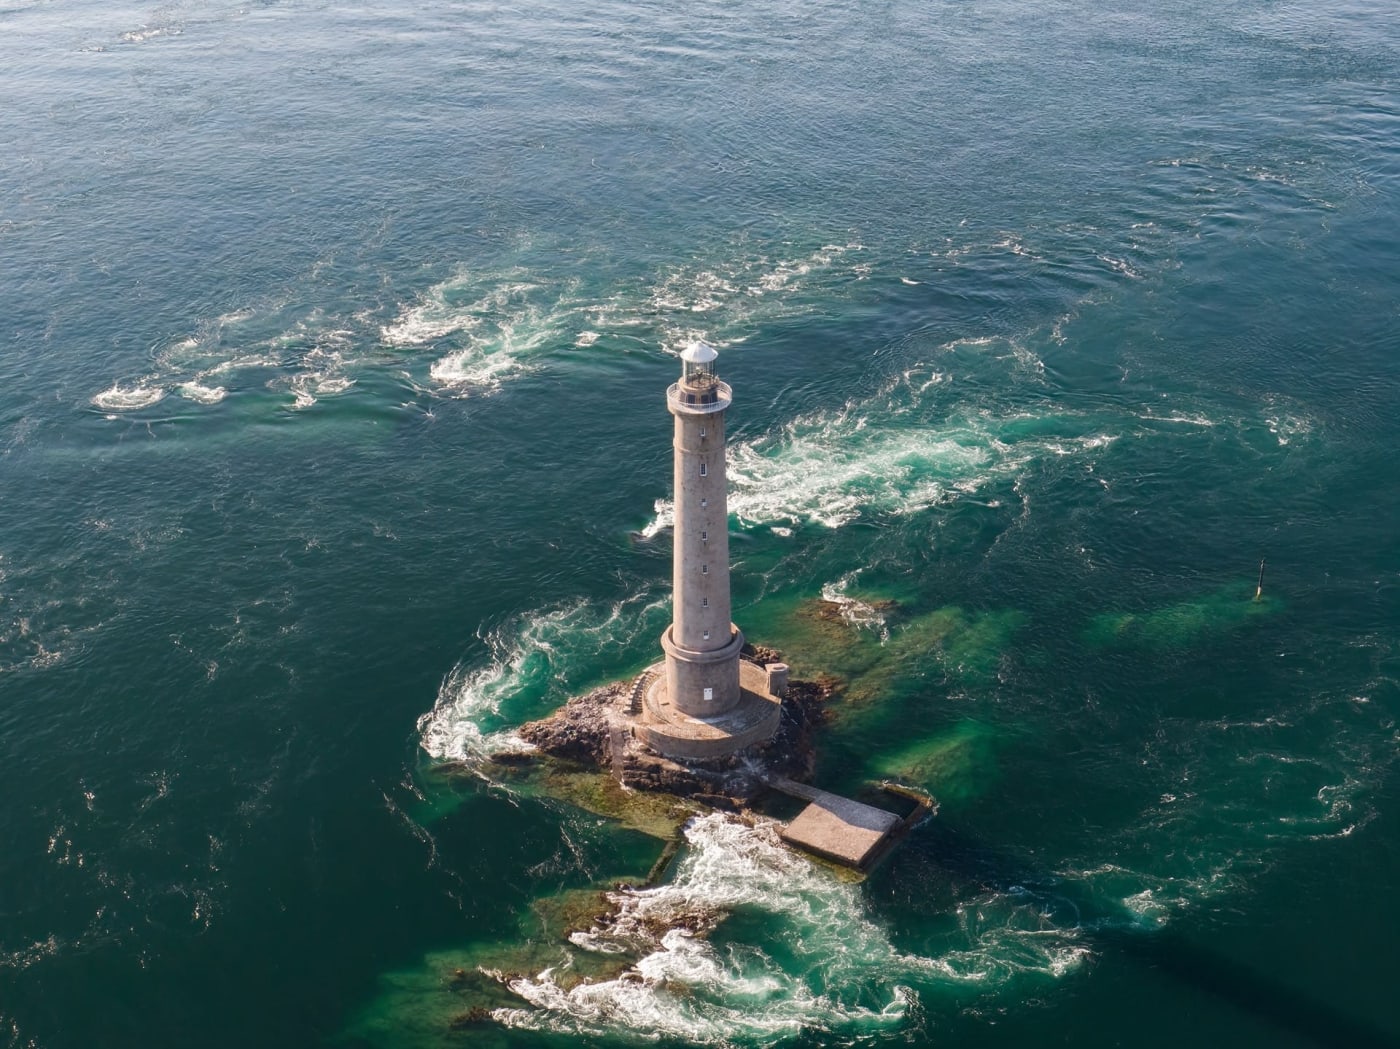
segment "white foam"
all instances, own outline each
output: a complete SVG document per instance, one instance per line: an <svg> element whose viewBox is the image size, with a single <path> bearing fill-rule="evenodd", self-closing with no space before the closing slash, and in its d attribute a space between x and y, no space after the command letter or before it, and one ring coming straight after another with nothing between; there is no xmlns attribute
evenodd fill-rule
<svg viewBox="0 0 1400 1049"><path fill-rule="evenodd" d="M342 375L312 371L294 375L288 385L293 395L294 401L290 407L295 410L303 410L312 406L322 397L336 396L343 393L354 385L354 381Z"/></svg>
<svg viewBox="0 0 1400 1049"><path fill-rule="evenodd" d="M381 332L384 341L395 346L418 346L476 325L479 319L467 314L451 311L441 304L425 303L403 311L395 322L383 328Z"/></svg>
<svg viewBox="0 0 1400 1049"><path fill-rule="evenodd" d="M1123 898L1123 906L1134 915L1140 924L1149 927L1156 927L1166 924L1171 914L1171 905L1158 899L1156 891L1152 888L1147 888Z"/></svg>
<svg viewBox="0 0 1400 1049"><path fill-rule="evenodd" d="M1028 249L1022 239L1017 234L1008 234L1001 240L992 245L992 250L1003 250L1008 251L1018 256L1038 259L1042 257Z"/></svg>
<svg viewBox="0 0 1400 1049"><path fill-rule="evenodd" d="M250 308L244 307L229 311L217 317L215 323L219 327L231 326L242 323L255 317L257 312Z"/></svg>
<svg viewBox="0 0 1400 1049"><path fill-rule="evenodd" d="M167 391L165 387L158 385L138 384L126 387L116 384L90 398L93 405L107 411L132 411L151 406L163 399Z"/></svg>
<svg viewBox="0 0 1400 1049"><path fill-rule="evenodd" d="M1270 431L1274 434L1280 446L1285 446L1295 439L1308 435L1313 431L1312 420L1301 414L1275 411L1265 417L1265 422Z"/></svg>
<svg viewBox="0 0 1400 1049"><path fill-rule="evenodd" d="M1141 279L1142 275L1130 263L1124 259L1101 253L1095 257L1106 264L1116 272L1133 279Z"/></svg>
<svg viewBox="0 0 1400 1049"><path fill-rule="evenodd" d="M821 592L822 599L836 606L842 619L850 625L859 629L868 629L878 634L883 644L890 638L886 618L871 605L848 595L846 591L859 573L850 572L835 581L824 585Z"/></svg>
<svg viewBox="0 0 1400 1049"><path fill-rule="evenodd" d="M417 725L421 745L434 759L468 761L507 751L527 751L534 748L510 731L487 732L480 724L487 716L499 714L501 701L515 693L528 653L520 648L505 660L494 660L486 666L472 670L458 667L443 681L434 710L420 717Z"/></svg>
<svg viewBox="0 0 1400 1049"><path fill-rule="evenodd" d="M1049 442L1012 446L997 440L994 424L973 420L967 425L940 430L898 427L891 421L844 410L795 419L779 433L730 447L729 471L731 482L730 511L744 523L795 526L809 523L836 529L869 512L909 515L949 500L953 492L973 492L995 476L1013 472L1038 452L1050 452ZM662 502L647 534L669 525L672 507Z"/></svg>
<svg viewBox="0 0 1400 1049"><path fill-rule="evenodd" d="M659 283L653 292L652 303L658 310L700 313L716 309L739 290L731 281L708 269L686 274L673 273Z"/></svg>
<svg viewBox="0 0 1400 1049"><path fill-rule="evenodd" d="M755 325L806 314L826 305L848 285L847 272L866 275L870 268L862 264L842 273L836 263L849 253L864 250L860 244L829 245L813 250L779 254L740 254L726 258L709 258L662 272L637 294L621 296L589 310L591 328L614 329L644 325L659 329L662 346L674 353L699 337L720 348L742 341Z"/></svg>
<svg viewBox="0 0 1400 1049"><path fill-rule="evenodd" d="M430 366L429 373L433 382L459 391L474 388L486 391L497 389L507 377L530 370L530 363L523 360L508 348L501 352L492 352L491 348L474 346L451 353L436 361Z"/></svg>
<svg viewBox="0 0 1400 1049"><path fill-rule="evenodd" d="M609 606L581 601L555 608L534 611L480 637L488 647L488 659L456 666L443 682L433 709L421 716L417 724L421 746L433 759L473 762L497 753L530 749L511 725L519 707L538 706L542 700L566 698L570 688L578 683L579 660L569 660L569 652L592 654L626 644L640 633L648 637L658 634L668 600L642 591Z"/></svg>
<svg viewBox="0 0 1400 1049"><path fill-rule="evenodd" d="M585 950L638 957L634 966L616 980L582 983L565 990L551 969L508 985L533 1007L496 1010L495 1019L512 1027L583 1034L615 1033L619 1027L650 1037L672 1037L699 1044L725 1044L734 1040L771 1042L803 1032L865 1030L899 1024L913 996L902 978L933 968L925 961L896 951L882 929L867 918L858 890L782 847L773 823L759 820L753 827L719 813L692 820L686 829L687 846L671 883L650 889L609 894L617 920L578 935L574 942ZM773 946L791 954L783 963L761 944L730 944L721 948L708 936L738 907L762 910L775 924ZM861 1003L883 1000L876 1008Z"/></svg>
<svg viewBox="0 0 1400 1049"><path fill-rule="evenodd" d="M177 26L144 26L139 29L125 32L119 35L119 39L125 42L138 43L165 36L173 36L180 35L183 30Z"/></svg>
<svg viewBox="0 0 1400 1049"><path fill-rule="evenodd" d="M746 523L815 524L837 529L871 509L903 514L914 513L939 503L949 493L945 478L979 472L991 458L986 448L960 443L950 435L890 428L869 429L869 419L842 412L797 419L775 438L742 443L733 448L730 469L732 488L730 511Z"/></svg>
<svg viewBox="0 0 1400 1049"><path fill-rule="evenodd" d="M214 405L224 400L230 391L224 383L235 373L251 369L275 369L279 373L266 382L271 389L292 389L295 408L309 407L319 398L345 392L355 381L343 373L348 363L345 356L355 343L355 331L327 326L318 310L276 335L237 348L223 345L225 329L234 329L260 316L252 309L240 309L197 324L195 334L173 340L155 353L155 371L132 386L117 384L92 399L95 405L111 411L132 410L147 406L171 391L198 405ZM313 347L301 352L308 339Z"/></svg>
<svg viewBox="0 0 1400 1049"><path fill-rule="evenodd" d="M440 339L448 335L478 327L514 302L525 302L538 285L520 278L518 270L512 276L485 274L479 277L463 269L448 280L429 288L415 305L403 309L396 320L382 329L382 336L387 343L398 346L413 346Z"/></svg>
<svg viewBox="0 0 1400 1049"><path fill-rule="evenodd" d="M729 446L730 512L747 525L841 527L867 514L910 515L979 490L998 479L1017 476L1028 463L1051 456L1079 455L1100 449L1117 438L1114 433L1085 432L1088 421L1069 414L1049 414L972 412L926 425L920 420L930 414L920 402L930 389L947 381L943 374L920 367L907 370L886 389L842 407L795 418L773 433ZM662 499L642 534L652 536L672 524L673 506Z"/></svg>
<svg viewBox="0 0 1400 1049"><path fill-rule="evenodd" d="M934 957L899 950L880 925L870 919L860 889L781 846L775 823L760 819L751 824L719 813L691 820L685 832L687 846L668 885L607 894L617 917L573 936L573 944L584 951L637 959L619 978L564 986L556 968L508 983L531 1007L496 1010L494 1017L508 1026L581 1035L615 1034L620 1027L649 1038L672 1037L696 1044L772 1043L800 1033L823 1032L852 1038L901 1024L921 985L953 983L995 987L1027 973L1060 978L1090 955L1074 912L1021 889L984 893L958 908L962 945ZM765 917L745 925L760 942L726 940L724 919L739 909Z"/></svg>
<svg viewBox="0 0 1400 1049"><path fill-rule="evenodd" d="M402 310L394 322L381 329L381 337L392 346L408 347L447 342L457 344L430 365L429 376L439 390L454 393L495 390L509 377L533 370L535 356L568 340L585 347L598 339L598 332L588 331L569 339L569 331L584 308L572 296L572 285L562 288L534 280L518 268L500 272L475 273L464 270L426 291L417 303Z"/></svg>
<svg viewBox="0 0 1400 1049"><path fill-rule="evenodd" d="M1147 421L1186 424L1202 427L1215 427L1216 422L1203 414L1198 413L1194 414L1179 412L1166 415L1157 415L1150 412L1138 414L1137 417Z"/></svg>
<svg viewBox="0 0 1400 1049"><path fill-rule="evenodd" d="M9 969L21 971L47 958L56 956L66 945L51 933L45 940L35 941L31 945L11 951L0 952L0 969ZM53 852L51 843L50 852Z"/></svg>
<svg viewBox="0 0 1400 1049"><path fill-rule="evenodd" d="M240 370L258 368L279 367L282 362L280 357L268 354L244 354L216 364L209 368L204 374L209 375L224 374Z"/></svg>
<svg viewBox="0 0 1400 1049"><path fill-rule="evenodd" d="M674 502L664 499L656 499L653 505L653 518L640 532L643 537L649 539L674 526Z"/></svg>
<svg viewBox="0 0 1400 1049"><path fill-rule="evenodd" d="M208 405L217 403L223 400L227 394L227 390L223 386L211 387L196 381L182 383L178 388L181 396L200 404Z"/></svg>

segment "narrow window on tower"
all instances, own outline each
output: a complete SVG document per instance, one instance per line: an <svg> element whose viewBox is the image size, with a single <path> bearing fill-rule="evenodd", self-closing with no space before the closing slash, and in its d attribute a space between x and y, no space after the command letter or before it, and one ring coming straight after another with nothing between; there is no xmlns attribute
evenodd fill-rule
<svg viewBox="0 0 1400 1049"><path fill-rule="evenodd" d="M702 498L701 503L701 508L707 508L707 499Z"/></svg>
<svg viewBox="0 0 1400 1049"><path fill-rule="evenodd" d="M710 637L710 630L703 630L703 639L707 641Z"/></svg>
<svg viewBox="0 0 1400 1049"><path fill-rule="evenodd" d="M714 698L713 691L714 693L713 687L705 687L703 690L703 699L707 702L712 702Z"/></svg>
<svg viewBox="0 0 1400 1049"><path fill-rule="evenodd" d="M707 428L702 427L699 432L699 437L702 439L706 438L707 434Z"/></svg>
<svg viewBox="0 0 1400 1049"><path fill-rule="evenodd" d="M701 477L707 476L707 463L701 462L699 472Z"/></svg>
<svg viewBox="0 0 1400 1049"><path fill-rule="evenodd" d="M707 543L708 539L707 531L701 531L701 537L702 543Z"/></svg>
<svg viewBox="0 0 1400 1049"><path fill-rule="evenodd" d="M701 569L702 574L708 574L708 564L702 564Z"/></svg>
<svg viewBox="0 0 1400 1049"><path fill-rule="evenodd" d="M702 597L702 607L708 607L708 597Z"/></svg>

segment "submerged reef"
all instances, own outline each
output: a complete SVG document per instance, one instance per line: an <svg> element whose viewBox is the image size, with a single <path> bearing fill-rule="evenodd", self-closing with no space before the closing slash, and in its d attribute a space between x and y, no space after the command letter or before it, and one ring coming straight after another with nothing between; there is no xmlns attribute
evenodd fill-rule
<svg viewBox="0 0 1400 1049"><path fill-rule="evenodd" d="M1168 650L1185 649L1229 635L1275 612L1281 607L1278 600L1268 595L1257 595L1252 585L1241 583L1223 587L1200 597L1140 612L1107 612L1094 616L1084 631L1084 639L1093 646Z"/></svg>

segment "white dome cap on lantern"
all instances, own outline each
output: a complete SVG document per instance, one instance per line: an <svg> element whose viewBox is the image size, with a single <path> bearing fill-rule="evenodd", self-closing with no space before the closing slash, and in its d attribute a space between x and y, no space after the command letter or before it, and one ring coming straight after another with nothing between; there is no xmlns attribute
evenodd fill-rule
<svg viewBox="0 0 1400 1049"><path fill-rule="evenodd" d="M673 413L696 414L708 414L722 411L730 405L732 396L730 388L717 377L714 363L718 355L715 348L703 340L695 340L678 353L682 363L680 379L668 389L668 404Z"/></svg>
<svg viewBox="0 0 1400 1049"><path fill-rule="evenodd" d="M695 340L680 355L684 363L697 365L713 363L718 355L714 347L702 340Z"/></svg>

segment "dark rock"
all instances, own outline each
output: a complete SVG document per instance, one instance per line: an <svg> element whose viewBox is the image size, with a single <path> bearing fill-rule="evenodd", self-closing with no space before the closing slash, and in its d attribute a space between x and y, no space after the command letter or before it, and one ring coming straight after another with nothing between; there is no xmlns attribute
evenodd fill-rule
<svg viewBox="0 0 1400 1049"><path fill-rule="evenodd" d="M546 718L523 726L519 735L543 751L554 756L586 764L601 765L608 759L612 726L610 712L626 694L629 686L626 681L607 685L581 696L569 700L565 707Z"/></svg>
<svg viewBox="0 0 1400 1049"><path fill-rule="evenodd" d="M518 752L501 752L489 755L489 760L498 765L514 767L526 765L532 762L534 758L530 753Z"/></svg>
<svg viewBox="0 0 1400 1049"><path fill-rule="evenodd" d="M493 1023L494 1019L489 1008L482 1006L476 1006L453 1017L450 1021L449 1025L452 1030L460 1030L488 1023Z"/></svg>
<svg viewBox="0 0 1400 1049"><path fill-rule="evenodd" d="M781 652L768 646L746 643L741 650L741 657L760 666L764 666L769 663L780 662L785 662Z"/></svg>
<svg viewBox="0 0 1400 1049"><path fill-rule="evenodd" d="M807 602L798 612L799 617L830 622L846 623L845 611L847 606L840 602L823 599ZM864 603L873 611L885 618L900 611L899 603L891 599L881 599Z"/></svg>

